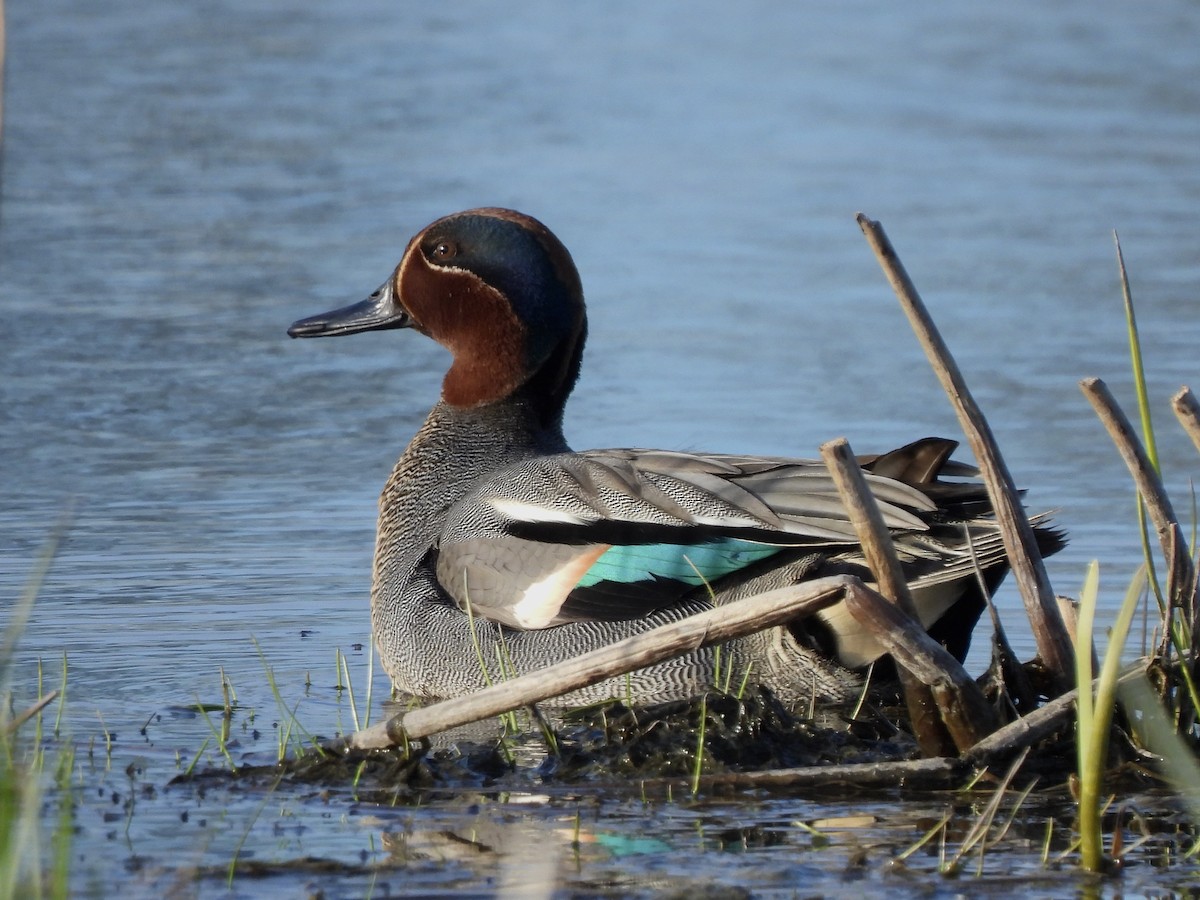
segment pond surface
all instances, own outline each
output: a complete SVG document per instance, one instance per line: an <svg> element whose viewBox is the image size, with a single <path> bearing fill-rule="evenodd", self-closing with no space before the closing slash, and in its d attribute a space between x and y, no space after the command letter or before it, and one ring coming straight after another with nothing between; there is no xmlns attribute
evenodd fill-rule
<svg viewBox="0 0 1200 900"><path fill-rule="evenodd" d="M1164 470L1185 519L1198 456L1169 416L1168 396L1196 375L1200 274L1200 13L1186 0L1155 3L861 4L483 4L418 6L370 0L331 4L252 0L167 4L47 0L9 5L0 230L0 461L7 476L0 511L0 624L32 571L42 543L69 510L70 525L17 653L17 706L33 697L39 657L54 684L65 652L69 681L63 728L81 754L74 874L80 892L154 895L198 866L222 869L237 851L267 862L312 857L378 869L392 894L489 893L520 872L525 846L558 846L580 816L598 837L581 850L548 853L563 892L654 893L680 883L727 885L779 896L871 890L955 894L963 884L904 880L885 863L922 834L916 812L759 795L656 806L588 790L382 810L344 798L166 788L213 734L191 706L222 701L222 670L238 691L243 750L269 756L291 712L313 734L350 727L347 692L337 690L335 652L344 651L363 708L369 643L367 597L376 495L392 463L434 399L447 361L439 348L410 334L367 334L348 342L294 342L283 331L293 319L366 296L391 270L410 235L435 217L475 205L510 205L543 219L573 251L590 301L590 347L567 421L576 447L653 446L814 456L820 443L843 434L863 454L959 429L855 223L857 210L882 221L957 357L1032 507L1055 508L1073 543L1049 563L1058 592L1075 594L1088 560L1101 559L1104 607L1114 608L1141 558L1131 483L1076 384L1098 374L1133 408L1112 230L1120 232L1139 316ZM233 884L234 896L298 892L310 882L353 897L370 893L367 875L289 871ZM893 840L840 836L818 854L800 823L862 814L903 822ZM467 860L441 837L471 820L514 824L510 850ZM998 597L1018 652L1033 654L1015 591ZM1039 866L1035 851L1024 868L1052 896L1080 886ZM970 890L1011 891L1007 864ZM887 848L852 866L862 841ZM220 877L200 882L201 895L225 894ZM210 741L203 764L222 764Z"/></svg>

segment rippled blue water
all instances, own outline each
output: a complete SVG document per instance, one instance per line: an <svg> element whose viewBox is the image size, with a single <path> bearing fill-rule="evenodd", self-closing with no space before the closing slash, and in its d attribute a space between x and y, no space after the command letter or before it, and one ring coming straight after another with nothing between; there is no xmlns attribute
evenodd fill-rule
<svg viewBox="0 0 1200 900"><path fill-rule="evenodd" d="M836 4L401 4L371 0L319 5L268 0L171 4L10 2L0 229L0 459L7 477L0 512L0 592L6 609L32 568L40 543L67 508L74 517L21 646L21 669L68 652L73 715L130 733L154 711L218 694L217 666L263 697L255 635L283 683L332 680L334 649L368 642L366 604L375 497L390 465L436 395L446 357L411 333L364 335L350 341L292 342L283 333L293 319L365 296L389 273L410 234L435 217L470 205L511 205L545 220L573 251L589 298L592 337L567 424L575 446L639 445L808 455L838 434L866 453L958 427L853 219L857 210L882 220L976 393L1032 506L1055 508L1074 541L1050 566L1059 592L1075 593L1087 559L1102 558L1106 604L1116 603L1140 557L1128 477L1075 384L1085 374L1106 377L1122 400L1132 402L1111 231L1120 230L1138 308L1165 469L1185 513L1197 454L1170 419L1166 398L1195 375L1200 254L1200 18L1193 3ZM1003 596L1021 652L1032 652L1012 592Z"/></svg>

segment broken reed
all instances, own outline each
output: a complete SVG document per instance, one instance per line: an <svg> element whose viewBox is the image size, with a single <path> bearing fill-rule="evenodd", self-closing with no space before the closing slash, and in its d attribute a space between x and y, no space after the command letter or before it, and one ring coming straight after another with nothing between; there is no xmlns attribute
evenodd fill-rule
<svg viewBox="0 0 1200 900"><path fill-rule="evenodd" d="M959 369L880 223L860 213L856 218L874 252L954 410L979 465L1004 542L1013 575L1022 596L1041 659L1061 690L1067 687L1066 679L1072 670L1073 646L1043 564L1032 527L1020 501L1020 496L985 417L973 398Z"/></svg>

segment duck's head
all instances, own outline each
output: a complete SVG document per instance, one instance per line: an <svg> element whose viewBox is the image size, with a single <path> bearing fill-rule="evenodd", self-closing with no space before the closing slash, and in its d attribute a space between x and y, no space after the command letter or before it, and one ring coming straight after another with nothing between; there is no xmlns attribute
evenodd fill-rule
<svg viewBox="0 0 1200 900"><path fill-rule="evenodd" d="M412 238L392 276L363 302L295 322L287 331L291 337L320 337L396 328L413 328L445 346L455 357L443 383L442 400L455 407L470 408L525 395L551 417L559 413L577 377L586 331L585 309L579 276L567 249L543 224L528 216L506 209L486 208L466 211L437 220Z"/></svg>

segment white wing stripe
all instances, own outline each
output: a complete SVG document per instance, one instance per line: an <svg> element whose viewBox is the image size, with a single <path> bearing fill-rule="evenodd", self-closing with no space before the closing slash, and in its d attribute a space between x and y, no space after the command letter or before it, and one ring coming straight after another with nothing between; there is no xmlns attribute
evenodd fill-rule
<svg viewBox="0 0 1200 900"><path fill-rule="evenodd" d="M487 501L499 515L511 521L543 523L555 523L575 525L583 525L595 520L584 518L570 511L533 503L512 499L493 497Z"/></svg>

